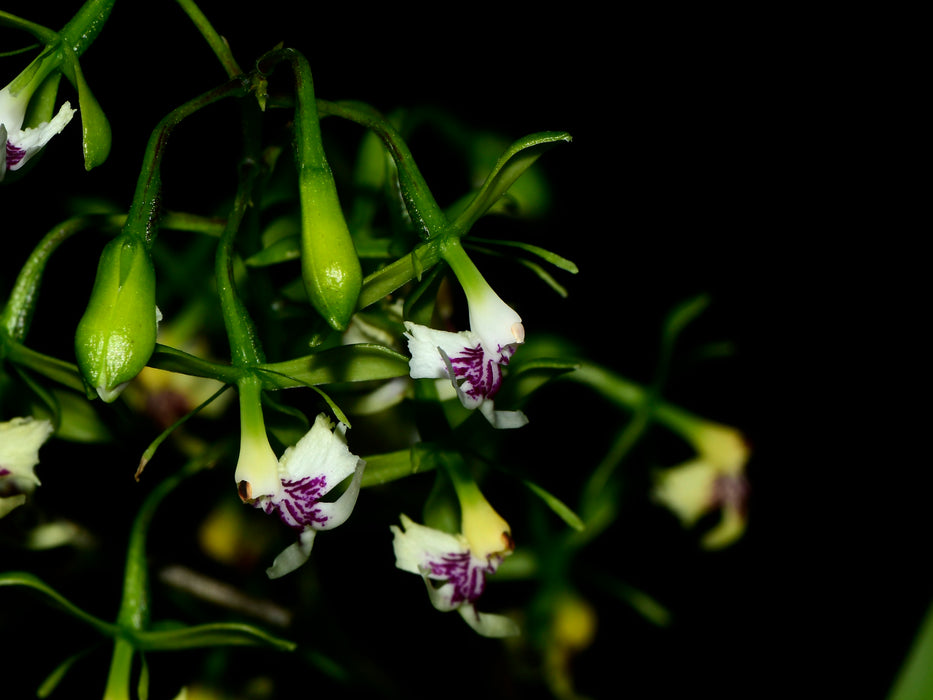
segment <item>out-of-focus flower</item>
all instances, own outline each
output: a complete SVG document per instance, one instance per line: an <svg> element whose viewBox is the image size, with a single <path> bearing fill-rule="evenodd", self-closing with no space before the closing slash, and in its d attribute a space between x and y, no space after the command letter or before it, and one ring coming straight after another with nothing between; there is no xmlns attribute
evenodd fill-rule
<svg viewBox="0 0 933 700"><path fill-rule="evenodd" d="M0 90L0 157L0 181L4 180L7 170L15 171L22 167L50 141L52 137L60 133L71 120L77 110L71 108L70 102L64 102L56 115L49 122L43 122L35 127L22 129L25 114L34 89L31 85L13 94L11 87L12 83Z"/></svg>
<svg viewBox="0 0 933 700"><path fill-rule="evenodd" d="M269 514L277 512L282 521L298 533L298 540L277 556L267 573L270 578L278 578L296 569L308 560L317 532L337 527L348 519L358 498L365 462L349 451L345 438L346 426L340 423L335 426L321 413L310 430L294 446L287 448L280 459L276 460L265 436L249 435L246 425L236 472L240 495L243 500ZM353 477L345 491L333 501L322 501L324 497L349 477Z"/></svg>
<svg viewBox="0 0 933 700"><path fill-rule="evenodd" d="M397 568L422 576L432 605L441 611L457 610L466 622L481 635L488 637L504 637L518 634L518 626L507 616L479 612L474 605L485 589L486 576L495 572L503 560L514 548L508 523L494 510L483 497L465 503L461 500L462 517L460 533L453 534L415 523L403 513L400 517L402 528L391 526L394 537L393 543Z"/></svg>
<svg viewBox="0 0 933 700"><path fill-rule="evenodd" d="M25 502L27 494L32 492L41 483L33 470L39 461L38 450L53 432L52 422L45 420L40 420L30 417L18 417L0 424L0 519Z"/></svg>
<svg viewBox="0 0 933 700"><path fill-rule="evenodd" d="M574 656L591 646L595 638L597 623L597 614L592 605L573 591L565 590L556 595L550 606L551 619L545 639L545 647L543 651L543 671L549 687L554 696L562 700L577 700L581 697L575 691L572 664Z"/></svg>
<svg viewBox="0 0 933 700"><path fill-rule="evenodd" d="M492 400L502 384L502 365L507 365L518 345L524 342L524 330L520 316L497 295L458 244L444 254L465 291L469 308L470 330L458 332L436 330L410 322L405 323L408 345L411 356L410 366L412 378L450 379L464 407L471 409L478 408L495 428L517 428L529 422L521 411L496 411Z"/></svg>
<svg viewBox="0 0 933 700"><path fill-rule="evenodd" d="M746 525L749 487L745 472L750 450L742 434L734 428L706 421L700 421L686 429L684 436L697 449L696 457L676 467L659 471L655 478L654 498L672 510L686 528L694 525L700 518L716 509L721 511L721 521L703 536L701 543L706 548L713 549L725 547L741 537Z"/></svg>

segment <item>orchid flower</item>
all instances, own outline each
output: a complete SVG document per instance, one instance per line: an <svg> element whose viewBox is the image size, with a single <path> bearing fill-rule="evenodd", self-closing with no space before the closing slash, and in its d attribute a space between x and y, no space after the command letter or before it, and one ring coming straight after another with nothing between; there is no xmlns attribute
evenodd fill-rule
<svg viewBox="0 0 933 700"><path fill-rule="evenodd" d="M335 426L321 413L310 430L293 446L287 448L280 459L276 460L263 429L261 433L250 423L244 421L240 453L235 476L242 499L269 514L277 512L281 520L298 534L298 540L278 555L266 572L270 578L278 578L300 567L309 558L317 531L333 529L346 521L354 508L359 492L365 463L349 451L345 438L346 426L340 422ZM335 500L326 502L321 499L349 477L353 477L345 491Z"/></svg>
<svg viewBox="0 0 933 700"><path fill-rule="evenodd" d="M524 330L520 316L496 294L457 242L446 247L444 255L464 289L469 307L470 330L457 332L438 330L405 321L406 337L411 355L410 372L412 378L450 379L463 406L469 409L479 409L495 428L516 428L527 424L527 418L521 411L500 411L493 408L493 399L502 384L501 366L508 364L518 345L524 342Z"/></svg>
<svg viewBox="0 0 933 700"><path fill-rule="evenodd" d="M52 423L47 420L41 420L30 417L18 417L0 424L0 519L25 502L27 493L31 493L40 482L33 469L39 463L38 450L49 437L53 431Z"/></svg>
<svg viewBox="0 0 933 700"><path fill-rule="evenodd" d="M400 517L402 528L394 525L390 528L394 535L393 546L398 568L421 576L425 583L430 601L435 608L443 612L456 610L475 631L485 637L504 637L519 634L516 624L506 616L479 612L474 605L485 589L486 576L495 572L503 560L514 548L508 524L476 489L469 498L464 498L458 490L461 504L461 533L453 534L415 523L403 513Z"/></svg>
<svg viewBox="0 0 933 700"><path fill-rule="evenodd" d="M24 89L16 93L12 92L10 84L0 90L0 145L0 182L4 179L7 170L15 171L24 166L29 159L38 152L56 135L60 133L71 120L77 110L71 108L70 102L64 102L58 112L50 121L42 123L33 128L22 129L27 106L32 95L32 90Z"/></svg>
<svg viewBox="0 0 933 700"><path fill-rule="evenodd" d="M717 509L722 510L720 523L706 533L701 542L704 547L711 549L725 547L740 537L744 531L747 518L746 508L749 488L744 472L750 449L740 432L730 427L706 421L700 421L687 429L684 435L694 446L697 451L696 457L678 466L660 471L656 477L653 497L672 510L686 528L694 525L702 516Z"/></svg>

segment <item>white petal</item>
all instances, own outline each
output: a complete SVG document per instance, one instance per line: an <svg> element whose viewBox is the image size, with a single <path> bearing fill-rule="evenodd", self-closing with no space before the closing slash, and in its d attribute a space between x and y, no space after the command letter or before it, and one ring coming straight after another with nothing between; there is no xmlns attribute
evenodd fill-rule
<svg viewBox="0 0 933 700"><path fill-rule="evenodd" d="M25 150L25 154L19 162L9 168L11 170L16 170L22 167L33 155L44 147L52 137L60 133L71 120L77 110L72 109L69 102L64 102L58 113L51 121L42 123L34 128L29 128L16 134L9 135L10 142L14 147Z"/></svg>
<svg viewBox="0 0 933 700"><path fill-rule="evenodd" d="M405 336L408 340L409 351L412 357L410 361L410 373L412 378L444 378L449 376L447 367L439 349L449 357L461 354L464 350L481 344L479 337L468 331L456 332L443 331L412 323L405 322L406 331Z"/></svg>
<svg viewBox="0 0 933 700"><path fill-rule="evenodd" d="M389 527L394 534L393 547L396 558L396 566L402 570L420 575L430 561L440 559L444 554L466 552L469 548L464 538L416 523L403 514L400 517L404 531L396 526Z"/></svg>
<svg viewBox="0 0 933 700"><path fill-rule="evenodd" d="M318 530L329 530L342 524L348 519L354 508L361 488L361 481L365 465L364 460L356 458L357 463L353 479L343 494L333 502L318 502L317 508L321 515L326 516L326 522L314 528Z"/></svg>
<svg viewBox="0 0 933 700"><path fill-rule="evenodd" d="M20 490L27 490L41 483L34 473L34 468L39 462L39 449L54 431L50 421L44 419L40 420L30 417L18 417L0 424L0 474L0 478L12 478Z"/></svg>
<svg viewBox="0 0 933 700"><path fill-rule="evenodd" d="M495 410L492 401L486 400L479 407L480 411L494 428L501 429L514 429L526 425L529 421L526 415L521 411L515 411Z"/></svg>
<svg viewBox="0 0 933 700"><path fill-rule="evenodd" d="M713 465L701 458L658 472L652 497L674 512L686 527L694 523L712 507L713 501L715 480L718 475Z"/></svg>
<svg viewBox="0 0 933 700"><path fill-rule="evenodd" d="M455 587L452 583L446 583L436 588L427 574L421 574L426 586L430 602L434 608L441 612L448 612L458 608L463 607L464 603L452 603Z"/></svg>
<svg viewBox="0 0 933 700"><path fill-rule="evenodd" d="M310 430L298 442L295 446L287 449L279 461L279 471L283 479L296 480L309 476L325 476L328 491L345 479L357 469L358 458L349 451L345 437L346 426L340 424L332 431L330 422L324 414L319 414Z"/></svg>
<svg viewBox="0 0 933 700"><path fill-rule="evenodd" d="M25 504L26 498L25 493L8 497L0 497L0 518L4 517L10 512L21 505Z"/></svg>
<svg viewBox="0 0 933 700"><path fill-rule="evenodd" d="M271 567L267 568L266 573L270 579L277 579L295 570L304 564L309 559L316 533L314 529L309 528L300 534L299 540L282 551L275 559Z"/></svg>
<svg viewBox="0 0 933 700"><path fill-rule="evenodd" d="M467 604L459 607L459 612L464 619L476 632L485 637L498 638L510 636L516 636L520 634L520 630L517 624L511 619L505 616L478 612L473 605Z"/></svg>

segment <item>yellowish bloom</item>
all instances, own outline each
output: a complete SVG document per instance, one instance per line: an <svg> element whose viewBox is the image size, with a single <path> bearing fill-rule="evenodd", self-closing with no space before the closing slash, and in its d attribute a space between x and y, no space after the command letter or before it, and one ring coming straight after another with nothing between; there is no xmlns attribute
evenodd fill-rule
<svg viewBox="0 0 933 700"><path fill-rule="evenodd" d="M716 423L703 421L691 427L685 436L696 449L696 457L678 466L660 471L656 476L653 497L674 512L685 527L691 527L703 516L717 509L721 511L721 521L703 536L701 543L707 549L722 548L736 541L744 532L747 519L747 502L749 490L745 469L750 453L749 447L742 434L734 428Z"/></svg>

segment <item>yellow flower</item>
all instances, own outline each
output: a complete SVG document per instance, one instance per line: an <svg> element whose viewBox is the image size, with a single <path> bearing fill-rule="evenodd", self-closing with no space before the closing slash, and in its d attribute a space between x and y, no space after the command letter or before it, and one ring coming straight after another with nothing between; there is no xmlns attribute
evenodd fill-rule
<svg viewBox="0 0 933 700"><path fill-rule="evenodd" d="M721 521L703 536L701 543L707 549L722 548L734 542L743 534L747 519L748 482L745 475L745 466L749 458L750 450L742 434L734 428L701 420L684 434L698 452L694 458L676 467L660 471L656 476L653 498L674 512L685 527L691 527L703 516L717 509L721 511Z"/></svg>

